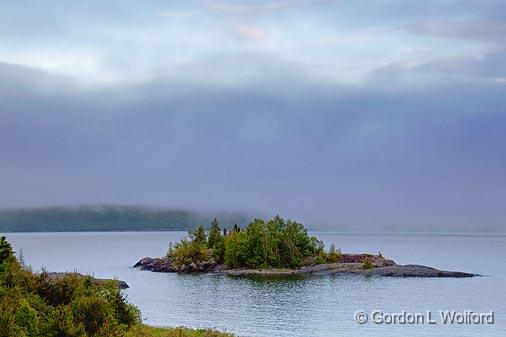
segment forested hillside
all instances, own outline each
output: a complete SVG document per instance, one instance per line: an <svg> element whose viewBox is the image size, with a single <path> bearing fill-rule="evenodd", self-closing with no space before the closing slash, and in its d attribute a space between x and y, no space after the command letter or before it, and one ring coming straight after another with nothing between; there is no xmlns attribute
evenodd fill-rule
<svg viewBox="0 0 506 337"><path fill-rule="evenodd" d="M176 209L159 209L129 206L106 206L57 207L22 209L0 210L0 232L30 232L53 231L144 231L167 230L186 230L200 223L209 223L212 218L217 217L222 224L232 226L236 223L241 224L247 222L247 218L244 214L221 212L208 214Z"/></svg>

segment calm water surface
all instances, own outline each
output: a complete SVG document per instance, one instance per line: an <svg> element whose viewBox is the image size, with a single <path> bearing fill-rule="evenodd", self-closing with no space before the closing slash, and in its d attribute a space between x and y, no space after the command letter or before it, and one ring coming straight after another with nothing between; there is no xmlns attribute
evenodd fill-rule
<svg viewBox="0 0 506 337"><path fill-rule="evenodd" d="M327 233L314 233L328 245L333 242L345 252L380 252L402 264L424 264L440 268L478 273L486 276L469 279L407 279L351 277L320 277L286 280L266 280L242 279L209 275L182 275L146 272L130 268L138 259L145 256L160 256L165 254L169 241L180 240L184 232L124 233L27 233L6 235L16 250L22 249L27 263L37 270L45 267L50 271L74 271L93 274L97 277L123 279L131 286L124 291L130 301L140 308L147 324L165 326L211 327L232 332L244 337L282 337L377 336L506 336L506 236L426 235L358 235ZM357 324L352 317L356 310L425 313L428 309L438 316L438 310L450 310L483 312L491 310L495 311L495 323L491 325L445 325L439 322L433 325L397 325Z"/></svg>

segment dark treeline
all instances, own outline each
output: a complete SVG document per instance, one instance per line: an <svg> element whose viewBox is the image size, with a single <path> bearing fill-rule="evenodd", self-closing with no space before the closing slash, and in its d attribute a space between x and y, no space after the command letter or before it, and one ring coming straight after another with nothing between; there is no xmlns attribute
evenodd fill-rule
<svg viewBox="0 0 506 337"><path fill-rule="evenodd" d="M193 224L207 222L214 216L183 210L156 209L132 206L105 206L57 207L5 210L0 210L0 232L24 232L63 231L145 231L168 230L188 230ZM246 216L236 213L219 213L217 216L223 224L246 223Z"/></svg>

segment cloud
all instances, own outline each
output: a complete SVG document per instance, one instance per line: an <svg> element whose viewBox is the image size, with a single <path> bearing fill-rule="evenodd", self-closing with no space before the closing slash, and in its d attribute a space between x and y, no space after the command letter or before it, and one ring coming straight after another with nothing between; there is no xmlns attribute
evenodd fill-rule
<svg viewBox="0 0 506 337"><path fill-rule="evenodd" d="M257 3L238 1L231 2L213 1L208 1L207 4L208 8L213 11L219 13L224 13L245 14L259 12L267 12L283 10L295 7L306 2L307 1L301 0L287 0L289 1L274 2L265 2Z"/></svg>
<svg viewBox="0 0 506 337"><path fill-rule="evenodd" d="M3 207L88 203L116 203L208 209L236 209L277 213L333 229L360 228L379 230L391 226L412 230L437 229L478 230L482 226L504 231L506 181L504 147L506 140L506 73L503 17L499 2L465 1L410 3L395 1L369 3L341 2L338 9L333 1L259 1L153 2L131 5L101 2L99 7L77 2L43 11L38 4L28 11L17 2L8 2L0 14L1 60L0 75L0 203Z"/></svg>
<svg viewBox="0 0 506 337"><path fill-rule="evenodd" d="M472 82L484 84L489 83L504 83L506 80L506 50L499 49L486 54L482 57L455 56L449 57L437 58L427 62L413 65L398 63L389 64L378 68L368 74L367 80L380 85L391 86L397 88L403 85L413 88L422 87L430 85L434 86L451 85L461 81L472 83Z"/></svg>
<svg viewBox="0 0 506 337"><path fill-rule="evenodd" d="M263 30L259 28L251 26L239 26L234 28L234 30L237 35L241 38L251 41L255 42L259 42L263 41L267 37L267 33Z"/></svg>
<svg viewBox="0 0 506 337"><path fill-rule="evenodd" d="M482 42L504 44L506 41L506 20L492 19L445 20L438 20L434 19L407 24L403 28L414 33L444 38L465 39L474 40Z"/></svg>
<svg viewBox="0 0 506 337"><path fill-rule="evenodd" d="M160 17L181 18L186 18L195 16L200 14L204 14L202 10L184 11L168 10L166 11L156 11L155 15Z"/></svg>
<svg viewBox="0 0 506 337"><path fill-rule="evenodd" d="M0 88L0 104L0 159L2 163L0 202L5 206L90 203L122 203L207 209L236 209L279 213L317 225L335 228L384 228L392 224L404 229L422 229L446 223L458 223L457 228L476 229L477 222L500 230L505 208L502 145L506 142L506 126L504 85L456 81L423 87L392 85L389 89L374 80L361 86L343 85L311 80L290 67L280 72L276 58L250 56L247 63L256 63L259 74L237 87L191 79L158 79L144 83L91 89L76 86L70 81L34 69L10 65L0 66L0 77L6 80ZM21 86L25 88L15 96L8 96Z"/></svg>

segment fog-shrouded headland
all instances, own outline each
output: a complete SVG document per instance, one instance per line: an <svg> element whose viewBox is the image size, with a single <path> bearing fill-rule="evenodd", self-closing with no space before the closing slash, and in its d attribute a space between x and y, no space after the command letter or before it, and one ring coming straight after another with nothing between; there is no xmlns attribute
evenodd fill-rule
<svg viewBox="0 0 506 337"><path fill-rule="evenodd" d="M73 231L185 231L201 224L207 228L215 217L224 228L232 228L234 224L244 225L253 219L286 213L270 213L259 211L245 211L199 210L188 208L151 207L143 206L107 204L94 205L63 206L41 207L13 208L0 209L0 232L50 232ZM325 222L309 221L304 222L309 231L333 231L347 233L481 233L486 234L503 233L501 226L464 226L460 223L452 226L420 225L412 225L392 222L388 225L373 221L369 224L355 225L337 216L334 224L329 224ZM297 218L286 212L287 219L296 220L304 219L304 217ZM369 215L365 213L364 220Z"/></svg>
<svg viewBox="0 0 506 337"><path fill-rule="evenodd" d="M218 212L210 213L189 211L180 209L172 209L152 208L135 206L99 205L92 206L58 207L34 208L0 210L0 232L32 232L87 231L151 231L174 230L186 230L198 224L203 224L207 226L214 217L226 226L232 227L235 223L242 224L246 222L248 218L245 214L229 212Z"/></svg>

